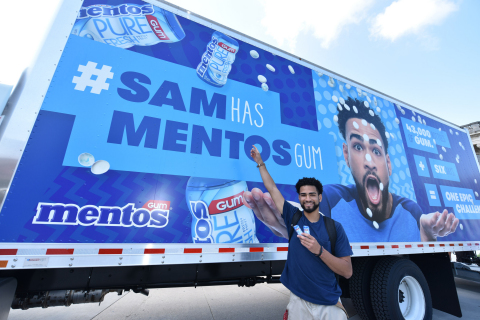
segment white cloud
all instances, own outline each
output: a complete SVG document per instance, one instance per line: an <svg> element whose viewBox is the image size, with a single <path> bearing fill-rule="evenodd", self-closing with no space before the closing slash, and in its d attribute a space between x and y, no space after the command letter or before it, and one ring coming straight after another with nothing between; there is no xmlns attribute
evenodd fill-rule
<svg viewBox="0 0 480 320"><path fill-rule="evenodd" d="M410 33L419 34L429 25L438 25L442 23L448 15L457 10L458 6L455 2L448 0L399 0L394 2L386 8L384 12L379 14L374 18L373 25L370 31L372 36L381 37L393 41L402 36Z"/></svg>
<svg viewBox="0 0 480 320"><path fill-rule="evenodd" d="M280 46L286 41L293 51L295 47L297 37L301 32L312 31L315 38L320 39L322 47L328 48L332 42L338 37L344 27L350 24L357 24L366 17L366 12L374 0L318 0L314 1L308 0L264 0L265 17L261 21L262 25L266 28L265 32L276 40Z"/></svg>

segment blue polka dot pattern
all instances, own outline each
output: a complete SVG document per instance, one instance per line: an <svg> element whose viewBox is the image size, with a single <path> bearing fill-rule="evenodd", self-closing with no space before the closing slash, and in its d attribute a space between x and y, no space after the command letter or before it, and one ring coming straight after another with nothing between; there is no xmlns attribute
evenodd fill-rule
<svg viewBox="0 0 480 320"><path fill-rule="evenodd" d="M239 50L236 54L236 58L228 77L230 79L260 88L261 84L257 78L258 74L266 77L269 90L280 94L281 122L285 124L314 131L318 131L316 112L312 112L315 108L311 70L296 63L253 46L240 40L236 39L239 44ZM191 68L197 67L214 30L191 21L182 17L177 17L186 34L185 38L181 41L173 43L161 43L157 45L143 47L137 46L127 49L143 54L151 56ZM251 49L259 53L259 59L252 58L250 54ZM275 73L266 68L267 63L275 67ZM288 67L290 65L296 73L291 73Z"/></svg>

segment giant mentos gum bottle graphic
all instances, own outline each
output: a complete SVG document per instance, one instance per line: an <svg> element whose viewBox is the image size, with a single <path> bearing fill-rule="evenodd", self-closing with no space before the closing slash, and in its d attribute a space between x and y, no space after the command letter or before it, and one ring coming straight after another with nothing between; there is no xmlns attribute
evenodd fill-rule
<svg viewBox="0 0 480 320"><path fill-rule="evenodd" d="M234 39L216 30L212 35L211 41L208 44L205 52L202 56L201 62L197 67L197 75L203 80L209 84L216 87L221 87L225 85L230 71L235 58L235 54L238 52L239 46L238 42Z"/></svg>
<svg viewBox="0 0 480 320"><path fill-rule="evenodd" d="M108 44L117 47L126 49L135 45L144 46L150 46L162 42L170 43L180 41L185 37L185 33L177 18L173 13L149 4L141 5L130 4L126 3L118 6L102 5L94 5L87 7L82 7L80 11L72 31L72 34Z"/></svg>
<svg viewBox="0 0 480 320"><path fill-rule="evenodd" d="M245 181L216 179L207 178L191 177L187 183L186 200L192 215L192 238L194 243L257 243L259 242L256 236L255 219L252 210L242 204L243 193L247 190L247 185Z"/></svg>

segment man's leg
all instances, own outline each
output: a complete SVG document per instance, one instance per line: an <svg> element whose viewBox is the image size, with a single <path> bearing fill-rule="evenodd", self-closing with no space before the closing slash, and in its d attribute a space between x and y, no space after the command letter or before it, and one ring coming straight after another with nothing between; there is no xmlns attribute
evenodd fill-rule
<svg viewBox="0 0 480 320"><path fill-rule="evenodd" d="M315 305L314 312L314 319L317 320L346 320L347 316L344 310L337 306L333 305Z"/></svg>
<svg viewBox="0 0 480 320"><path fill-rule="evenodd" d="M300 298L292 293L291 292L289 304L287 305L288 315L288 320L317 320L312 313L312 309L308 306L313 305Z"/></svg>

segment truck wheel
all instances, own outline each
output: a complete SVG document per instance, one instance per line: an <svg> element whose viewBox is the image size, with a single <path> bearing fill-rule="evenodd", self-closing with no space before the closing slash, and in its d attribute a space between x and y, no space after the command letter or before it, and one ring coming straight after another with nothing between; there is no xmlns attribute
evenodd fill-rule
<svg viewBox="0 0 480 320"><path fill-rule="evenodd" d="M386 257L379 260L375 266L373 271L370 288L373 308L376 319L380 320L395 319L416 320L421 319L428 320L432 320L432 304L431 297L428 285L423 274L416 264L409 260L395 257Z"/></svg>
<svg viewBox="0 0 480 320"><path fill-rule="evenodd" d="M371 278L374 267L379 258L376 257L364 257L360 258L352 258L353 274L349 281L350 297L351 295L352 302L360 318L364 320L376 320L371 302L370 287Z"/></svg>

